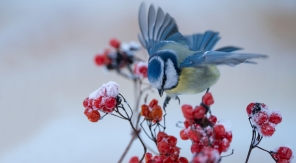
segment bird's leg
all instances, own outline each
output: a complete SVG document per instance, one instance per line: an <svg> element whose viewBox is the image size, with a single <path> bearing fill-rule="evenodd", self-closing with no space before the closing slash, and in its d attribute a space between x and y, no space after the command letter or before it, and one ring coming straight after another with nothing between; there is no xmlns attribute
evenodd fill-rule
<svg viewBox="0 0 296 163"><path fill-rule="evenodd" d="M176 94L175 99L176 101L177 99L180 106L180 99Z"/></svg>
<svg viewBox="0 0 296 163"><path fill-rule="evenodd" d="M171 97L167 96L166 96L163 106L164 112L165 112L163 117L164 119L164 131L166 128L165 117L167 113L166 114L166 109L165 109L171 99Z"/></svg>
<svg viewBox="0 0 296 163"><path fill-rule="evenodd" d="M163 106L164 111L166 112L165 107L166 109L166 106L170 103L168 102L172 99L170 98L172 97L166 96Z"/></svg>
<svg viewBox="0 0 296 163"><path fill-rule="evenodd" d="M206 93L208 93L210 88L211 87L207 88Z"/></svg>

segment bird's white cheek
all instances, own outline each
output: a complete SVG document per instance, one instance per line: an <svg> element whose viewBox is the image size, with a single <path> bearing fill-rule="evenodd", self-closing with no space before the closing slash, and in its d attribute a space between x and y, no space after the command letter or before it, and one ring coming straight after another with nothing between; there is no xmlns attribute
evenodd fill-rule
<svg viewBox="0 0 296 163"><path fill-rule="evenodd" d="M172 61L169 58L165 64L166 67L165 72L167 80L166 81L164 87L164 89L168 89L172 88L176 86L178 82L178 75L176 70L174 66Z"/></svg>

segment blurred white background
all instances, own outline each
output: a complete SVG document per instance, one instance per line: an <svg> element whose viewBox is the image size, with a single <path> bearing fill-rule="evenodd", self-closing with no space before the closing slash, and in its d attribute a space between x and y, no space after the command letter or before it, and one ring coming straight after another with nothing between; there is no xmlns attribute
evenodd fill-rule
<svg viewBox="0 0 296 163"><path fill-rule="evenodd" d="M0 163L80 163L117 162L130 139L130 128L127 122L110 116L97 123L90 123L84 115L82 102L91 92L110 80L114 80L121 85L120 92L133 104L132 82L117 76L114 72L108 73L102 68L96 67L92 59L96 53L109 46L108 42L110 38L115 37L123 41L137 40L138 26L137 18L138 10L141 1L115 0L89 1L68 0L34 1L9 0L11 1L0 1L0 131ZM271 151L278 146L288 144L296 149L295 109L296 103L296 1L288 0L273 2L267 0L258 2L229 0L225 1L155 1L146 1L147 6L151 3L162 8L177 20L181 33L188 34L205 31L209 29L219 31L222 37L221 41L215 46L233 45L243 47L245 52L253 52L270 55L268 60L260 60L258 65L240 65L235 68L220 66L221 77L217 84L211 88L215 101L211 111L221 119L229 119L232 123L234 139L230 149L234 149L234 155L223 159L222 162L244 162L251 138L251 128L247 119L245 108L250 102L264 102L272 109L280 110L283 117L282 123L277 126L274 136L263 139L261 146ZM167 118L168 134L178 135L180 129L175 127L176 122L183 119L180 108L176 101L172 101L169 106ZM271 156L255 148L249 162L272 162ZM141 156L142 148L139 141L135 141L124 162L132 156ZM191 158L190 147L190 142L178 140L178 145L182 148L181 155ZM181 96L181 103L199 104L201 95Z"/></svg>

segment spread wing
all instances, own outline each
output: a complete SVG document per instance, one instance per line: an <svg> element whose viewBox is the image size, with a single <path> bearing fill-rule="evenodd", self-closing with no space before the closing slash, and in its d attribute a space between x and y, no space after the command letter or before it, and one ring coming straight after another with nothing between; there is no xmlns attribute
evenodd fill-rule
<svg viewBox="0 0 296 163"><path fill-rule="evenodd" d="M174 19L168 13L164 13L162 9L158 7L157 12L155 9L153 5L150 5L148 12L148 19L147 21L146 14L146 10L145 3L142 3L139 10L139 24L141 33L138 34L138 38L141 43L147 50L150 55L154 52L160 47L162 46L169 41L173 41L181 43L186 44L187 41L183 35L179 33L177 25Z"/></svg>
<svg viewBox="0 0 296 163"><path fill-rule="evenodd" d="M184 60L180 65L180 67L198 67L206 65L227 65L233 67L241 63L250 63L255 64L257 63L251 60L254 59L261 58L265 58L269 57L267 55L259 54L240 53L236 53L217 51L208 51L204 52L199 52L184 59Z"/></svg>

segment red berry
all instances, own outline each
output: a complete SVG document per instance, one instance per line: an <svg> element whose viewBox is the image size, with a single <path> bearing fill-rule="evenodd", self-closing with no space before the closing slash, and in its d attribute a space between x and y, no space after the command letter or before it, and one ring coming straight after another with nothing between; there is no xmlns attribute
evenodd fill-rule
<svg viewBox="0 0 296 163"><path fill-rule="evenodd" d="M262 134L262 135L267 136L272 136L275 131L275 128L274 127L269 124L271 123L265 123L260 126L260 130Z"/></svg>
<svg viewBox="0 0 296 163"><path fill-rule="evenodd" d="M170 146L167 142L163 141L157 143L158 151L159 151L161 155L165 155L169 152Z"/></svg>
<svg viewBox="0 0 296 163"><path fill-rule="evenodd" d="M249 116L250 116L250 115L252 112L253 108L255 104L256 103L251 103L247 106L246 110Z"/></svg>
<svg viewBox="0 0 296 163"><path fill-rule="evenodd" d="M214 126L214 130L215 138L217 139L224 138L226 134L226 131L224 126L220 124Z"/></svg>
<svg viewBox="0 0 296 163"><path fill-rule="evenodd" d="M199 133L196 131L192 129L190 129L187 134L189 139L190 139L194 142L198 142L199 141L201 137L200 133Z"/></svg>
<svg viewBox="0 0 296 163"><path fill-rule="evenodd" d="M152 108L156 105L158 105L158 100L154 99L150 101L152 102L149 103L149 107Z"/></svg>
<svg viewBox="0 0 296 163"><path fill-rule="evenodd" d="M286 159L290 160L293 154L292 155L292 150L290 148L286 147L280 147L277 151L277 153L280 159Z"/></svg>
<svg viewBox="0 0 296 163"><path fill-rule="evenodd" d="M95 108L100 109L102 109L104 107L104 103L102 102L103 96L100 96L100 97L94 100L94 104Z"/></svg>
<svg viewBox="0 0 296 163"><path fill-rule="evenodd" d="M105 103L106 108L112 112L114 108L115 108L117 103L116 98L112 97L107 97L106 96Z"/></svg>
<svg viewBox="0 0 296 163"><path fill-rule="evenodd" d="M193 118L193 113L192 115L193 109L191 105L184 105L181 107L182 109L183 114L186 119L190 119Z"/></svg>
<svg viewBox="0 0 296 163"><path fill-rule="evenodd" d="M174 163L175 162L173 158L171 157L165 157L163 161L163 163Z"/></svg>
<svg viewBox="0 0 296 163"><path fill-rule="evenodd" d="M89 102L89 98L87 97L83 102L83 106L86 108L87 107Z"/></svg>
<svg viewBox="0 0 296 163"><path fill-rule="evenodd" d="M212 115L207 119L214 124L217 122L217 117L213 115Z"/></svg>
<svg viewBox="0 0 296 163"><path fill-rule="evenodd" d="M96 64L99 66L106 64L105 63L105 56L101 54L97 54L94 59Z"/></svg>
<svg viewBox="0 0 296 163"><path fill-rule="evenodd" d="M159 156L154 156L153 159L154 162L152 163L163 163L164 158L165 157L161 155Z"/></svg>
<svg viewBox="0 0 296 163"><path fill-rule="evenodd" d="M162 110L160 106L158 105L154 105L150 113L151 117L153 120L153 122L157 123L157 122L161 121L162 117Z"/></svg>
<svg viewBox="0 0 296 163"><path fill-rule="evenodd" d="M269 122L276 124L278 124L282 121L282 117L281 117L280 113L276 112L272 112L270 116L269 117Z"/></svg>
<svg viewBox="0 0 296 163"><path fill-rule="evenodd" d="M168 140L167 140L170 145L175 146L176 146L177 142L177 138L173 136L168 136Z"/></svg>
<svg viewBox="0 0 296 163"><path fill-rule="evenodd" d="M188 163L190 162L186 159L188 158L183 157L179 157L178 162L176 163Z"/></svg>
<svg viewBox="0 0 296 163"><path fill-rule="evenodd" d="M213 104L214 102L214 100L211 93L207 92L202 98L202 101L205 105L209 106Z"/></svg>
<svg viewBox="0 0 296 163"><path fill-rule="evenodd" d="M117 49L120 47L120 43L119 40L118 40L114 38L112 39L111 39L109 43L110 43L111 46Z"/></svg>
<svg viewBox="0 0 296 163"><path fill-rule="evenodd" d="M187 118L184 122L184 127L187 128L191 125L191 124Z"/></svg>
<svg viewBox="0 0 296 163"><path fill-rule="evenodd" d="M93 122L97 122L100 118L101 117L99 112L96 110L90 109L92 108L87 108L84 113L87 117L88 117L89 121Z"/></svg>
<svg viewBox="0 0 296 163"><path fill-rule="evenodd" d="M221 148L222 152L226 152L230 145L230 141L228 139L224 138L223 140L222 138L221 144Z"/></svg>
<svg viewBox="0 0 296 163"><path fill-rule="evenodd" d="M166 138L169 136L164 132L158 132L157 137L157 142L160 142L164 139L162 138Z"/></svg>
<svg viewBox="0 0 296 163"><path fill-rule="evenodd" d="M196 154L200 152L204 146L199 142L195 142L197 143L193 143L191 146L191 150L192 154Z"/></svg>
<svg viewBox="0 0 296 163"><path fill-rule="evenodd" d="M144 115L146 119L150 119L149 114L150 116L150 111L148 106L144 104L141 106L142 111L141 109L141 114L143 117Z"/></svg>
<svg viewBox="0 0 296 163"><path fill-rule="evenodd" d="M180 138L183 140L188 140L189 139L187 134L185 130L184 129L180 131Z"/></svg>
<svg viewBox="0 0 296 163"><path fill-rule="evenodd" d="M144 66L142 66L139 70L139 71L142 75L143 77L147 77L147 75L148 67Z"/></svg>
<svg viewBox="0 0 296 163"><path fill-rule="evenodd" d="M229 140L230 143L232 140L232 133L233 132L229 131L227 132L226 133L225 138Z"/></svg>
<svg viewBox="0 0 296 163"><path fill-rule="evenodd" d="M259 125L260 125L264 123L268 120L268 114L265 112L261 111L259 112L254 115L254 122Z"/></svg>
<svg viewBox="0 0 296 163"><path fill-rule="evenodd" d="M193 109L193 114L194 118L199 119L203 118L204 117L206 113L206 109L202 106L196 106L194 110Z"/></svg>
<svg viewBox="0 0 296 163"><path fill-rule="evenodd" d="M145 160L146 162L150 160L152 160L152 154L148 152L145 154Z"/></svg>
<svg viewBox="0 0 296 163"><path fill-rule="evenodd" d="M129 163L139 163L139 158L137 156L133 156L130 160Z"/></svg>
<svg viewBox="0 0 296 163"><path fill-rule="evenodd" d="M275 163L290 163L290 161L286 159L280 159Z"/></svg>

